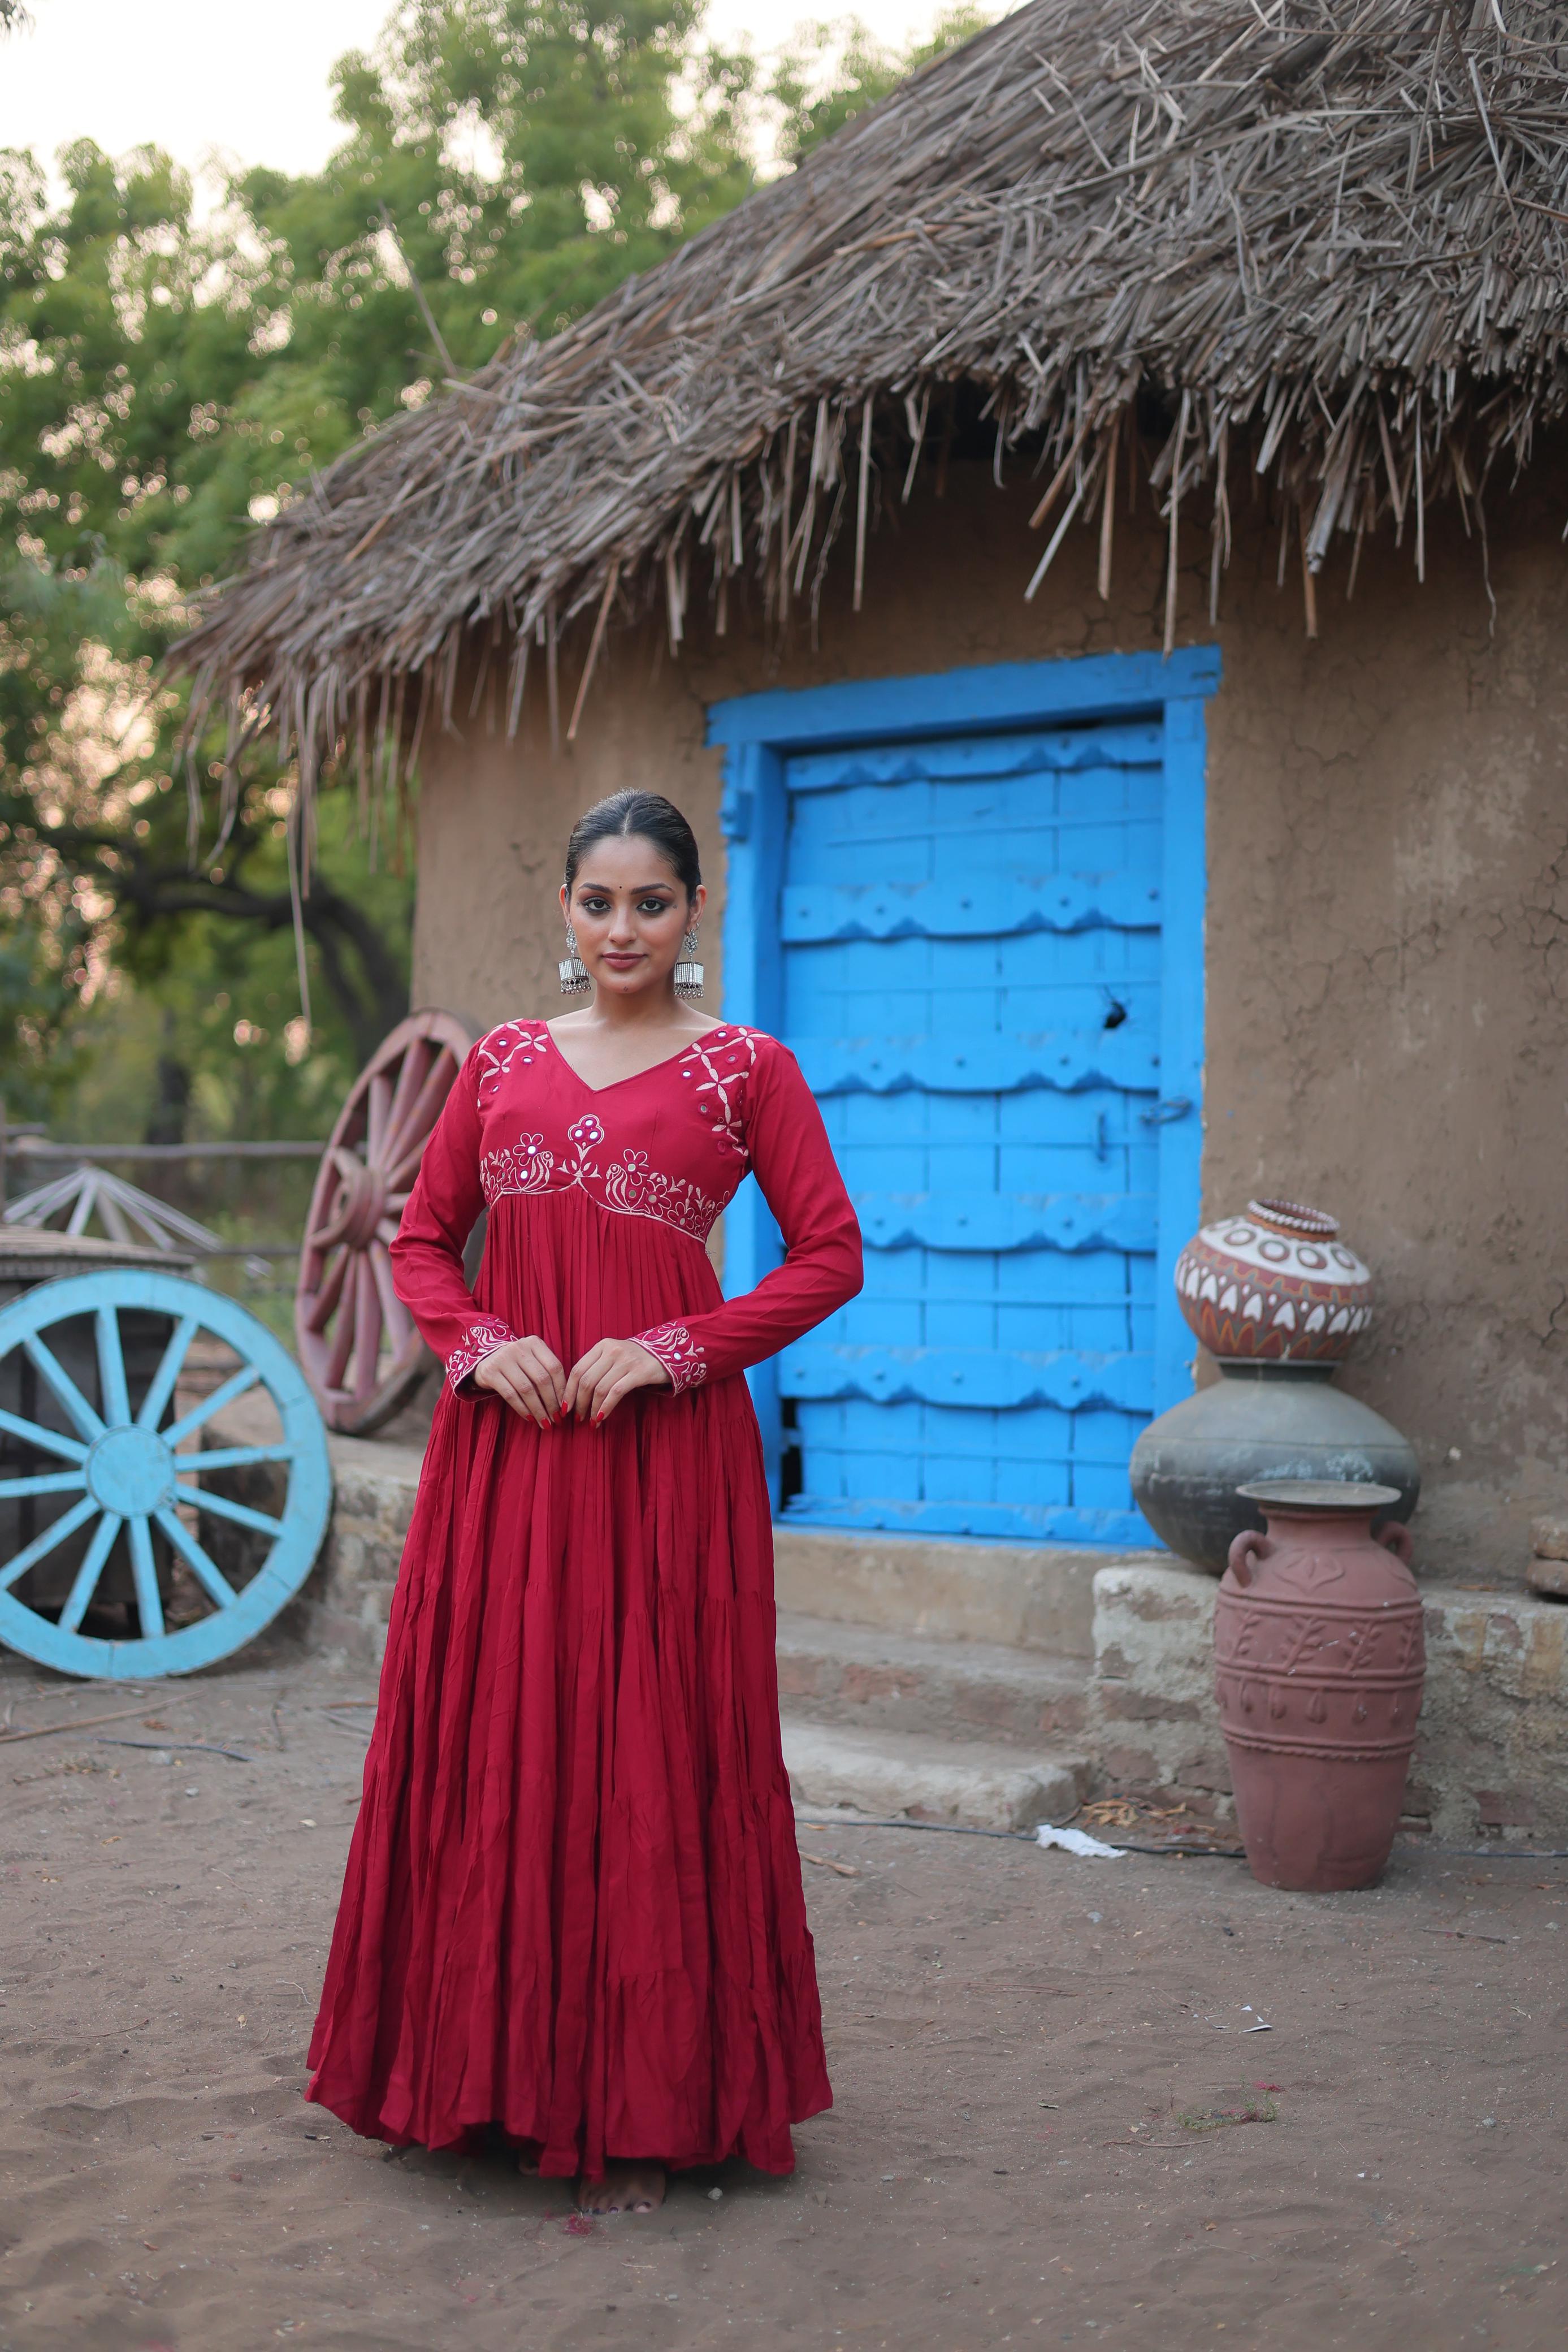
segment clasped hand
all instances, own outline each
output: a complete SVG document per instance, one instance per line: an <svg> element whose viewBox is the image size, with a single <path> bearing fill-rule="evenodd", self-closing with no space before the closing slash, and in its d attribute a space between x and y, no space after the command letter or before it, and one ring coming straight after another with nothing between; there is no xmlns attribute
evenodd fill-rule
<svg viewBox="0 0 1568 2352"><path fill-rule="evenodd" d="M669 1387L670 1376L658 1359L633 1339L602 1339L584 1353L568 1373L551 1349L540 1339L530 1337L505 1343L484 1358L472 1374L476 1387L496 1392L514 1412L545 1428L567 1417L601 1425L625 1395L641 1387Z"/></svg>

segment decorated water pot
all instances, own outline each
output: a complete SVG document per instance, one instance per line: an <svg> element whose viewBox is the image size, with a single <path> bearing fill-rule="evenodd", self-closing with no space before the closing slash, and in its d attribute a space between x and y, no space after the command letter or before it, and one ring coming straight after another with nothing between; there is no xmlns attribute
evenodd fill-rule
<svg viewBox="0 0 1568 2352"><path fill-rule="evenodd" d="M1267 1532L1238 1534L1218 1596L1215 1630L1217 1692L1233 1781L1239 1827L1253 1874L1267 1885L1326 1893L1368 1885L1383 1872L1397 1828L1425 1680L1422 1600L1409 1569L1411 1537L1402 1522L1388 1520L1373 1535L1372 1520L1398 1499L1395 1489L1354 1482L1281 1480L1258 1483L1240 1491L1264 1513Z"/></svg>
<svg viewBox="0 0 1568 2352"><path fill-rule="evenodd" d="M1372 1282L1368 1267L1339 1238L1338 1221L1327 1213L1280 1199L1249 1201L1246 1213L1205 1227L1182 1249L1174 1276L1181 1309L1203 1345L1219 1359L1337 1361L1344 1357L1371 1319Z"/></svg>

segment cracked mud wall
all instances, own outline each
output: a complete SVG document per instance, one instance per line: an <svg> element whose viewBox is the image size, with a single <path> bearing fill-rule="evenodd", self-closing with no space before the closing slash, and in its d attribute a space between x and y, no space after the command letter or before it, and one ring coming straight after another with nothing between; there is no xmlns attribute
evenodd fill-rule
<svg viewBox="0 0 1568 2352"><path fill-rule="evenodd" d="M1337 545L1317 586L1319 639L1306 640L1299 552L1292 532L1281 590L1279 515L1240 493L1218 629L1207 625L1207 496L1197 494L1183 534L1178 643L1219 642L1225 670L1209 724L1205 1215L1223 1213L1264 1189L1331 1207L1378 1278L1380 1318L1342 1380L1410 1434L1423 1463L1417 1565L1453 1580L1506 1584L1522 1578L1531 1516L1568 1503L1568 560L1559 536L1568 508L1568 449L1557 448L1490 512L1490 617L1479 548L1451 507L1428 517L1426 586L1416 585L1410 542L1368 541L1347 604L1348 549ZM574 747L550 756L542 656L536 652L517 742L486 734L484 713L428 745L421 818L414 999L488 1021L557 1006L558 887L565 835L579 809L632 782L669 793L696 826L712 897L703 932L711 1004L719 1002L723 873L718 755L703 747L705 707L737 693L1015 660L1159 648L1166 542L1145 493L1117 518L1113 597L1094 593L1095 532L1072 530L1032 607L1020 593L1041 548L1026 525L1039 486L956 463L943 500L924 479L907 510L885 504L868 547L863 612L850 611L851 542L841 541L824 592L818 653L802 610L780 655L732 593L729 635L717 639L699 595L678 661L652 624L608 634ZM589 632L581 626L562 651L561 725L570 714Z"/></svg>

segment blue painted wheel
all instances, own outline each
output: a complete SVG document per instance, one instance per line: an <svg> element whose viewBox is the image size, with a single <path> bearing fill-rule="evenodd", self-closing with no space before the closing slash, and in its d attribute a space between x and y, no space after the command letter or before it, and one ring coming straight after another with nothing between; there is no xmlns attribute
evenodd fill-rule
<svg viewBox="0 0 1568 2352"><path fill-rule="evenodd" d="M327 1528L331 1477L322 1419L300 1370L270 1333L236 1301L156 1270L115 1269L40 1284L0 1312L0 1642L45 1665L73 1675L131 1680L189 1672L232 1654L268 1623L305 1581ZM246 1397L243 1443L208 1444L209 1423ZM217 1473L230 1488L265 1483L266 1510L207 1483Z"/></svg>

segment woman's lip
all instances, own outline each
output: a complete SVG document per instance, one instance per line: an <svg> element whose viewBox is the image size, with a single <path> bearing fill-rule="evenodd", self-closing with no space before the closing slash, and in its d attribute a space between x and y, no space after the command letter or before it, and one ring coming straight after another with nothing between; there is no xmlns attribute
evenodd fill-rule
<svg viewBox="0 0 1568 2352"><path fill-rule="evenodd" d="M612 969L631 969L645 959L638 955L619 955L606 952L601 958L601 963Z"/></svg>

